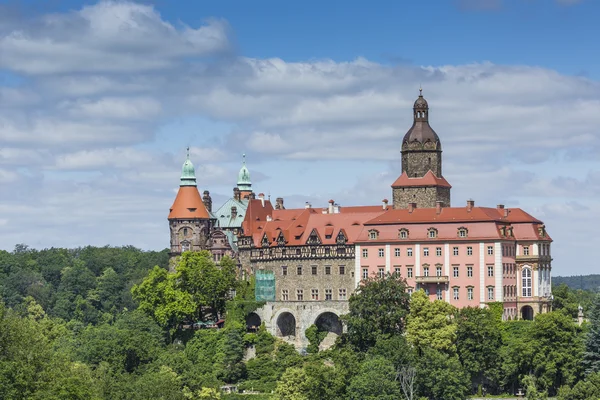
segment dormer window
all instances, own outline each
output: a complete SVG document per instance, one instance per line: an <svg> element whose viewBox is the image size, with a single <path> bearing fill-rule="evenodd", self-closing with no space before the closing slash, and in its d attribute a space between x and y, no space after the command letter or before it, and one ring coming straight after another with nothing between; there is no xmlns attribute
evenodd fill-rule
<svg viewBox="0 0 600 400"><path fill-rule="evenodd" d="M466 238L468 236L468 232L467 228L461 227L462 228L458 228L458 237L462 238Z"/></svg>
<svg viewBox="0 0 600 400"><path fill-rule="evenodd" d="M370 240L374 240L378 238L378 236L379 232L376 230L370 230L369 233L369 238Z"/></svg>
<svg viewBox="0 0 600 400"><path fill-rule="evenodd" d="M408 239L409 235L409 233L408 229L404 228L403 228L399 230L399 238L402 239Z"/></svg>
<svg viewBox="0 0 600 400"><path fill-rule="evenodd" d="M428 236L431 240L432 239L436 238L438 233L437 229L433 228L429 228L428 231Z"/></svg>

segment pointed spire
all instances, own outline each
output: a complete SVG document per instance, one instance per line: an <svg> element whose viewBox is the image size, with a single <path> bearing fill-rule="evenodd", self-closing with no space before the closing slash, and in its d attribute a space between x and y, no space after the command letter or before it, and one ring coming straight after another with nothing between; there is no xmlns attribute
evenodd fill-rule
<svg viewBox="0 0 600 400"><path fill-rule="evenodd" d="M237 186L240 191L245 192L251 192L252 188L249 170L246 165L246 154L242 154L243 158L242 166L239 172Z"/></svg>
<svg viewBox="0 0 600 400"><path fill-rule="evenodd" d="M180 182L180 186L197 186L196 182L195 171L194 167L190 159L190 148L189 145L186 149L186 159L182 167L182 173Z"/></svg>

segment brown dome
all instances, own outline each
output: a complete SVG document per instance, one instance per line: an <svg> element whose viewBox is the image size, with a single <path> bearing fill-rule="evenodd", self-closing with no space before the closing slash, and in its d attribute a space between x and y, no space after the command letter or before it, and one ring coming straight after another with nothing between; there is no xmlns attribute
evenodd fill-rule
<svg viewBox="0 0 600 400"><path fill-rule="evenodd" d="M415 102L413 107L414 121L412 126L403 138L403 144L406 143L417 142L421 144L428 142L437 143L436 148L441 147L439 136L437 134L430 126L428 120L428 116L429 108L426 100L422 95L421 91L419 96Z"/></svg>

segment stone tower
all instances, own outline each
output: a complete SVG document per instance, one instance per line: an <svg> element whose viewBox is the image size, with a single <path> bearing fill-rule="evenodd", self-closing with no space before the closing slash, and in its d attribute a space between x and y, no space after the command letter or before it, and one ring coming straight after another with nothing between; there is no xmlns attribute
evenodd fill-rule
<svg viewBox="0 0 600 400"><path fill-rule="evenodd" d="M180 255L183 251L198 251L208 249L209 243L209 238L215 222L208 211L198 190L196 180L194 166L190 160L188 147L187 158L182 167L182 173L178 193L172 206L168 217L170 229L170 255L173 257Z"/></svg>
<svg viewBox="0 0 600 400"><path fill-rule="evenodd" d="M392 184L394 208L408 208L411 203L420 208L430 208L438 206L450 207L450 193L451 185L442 177L442 149L439 137L429 124L429 111L428 102L424 99L421 88L420 93L413 107L413 124L403 138L401 151L402 167L402 175Z"/></svg>

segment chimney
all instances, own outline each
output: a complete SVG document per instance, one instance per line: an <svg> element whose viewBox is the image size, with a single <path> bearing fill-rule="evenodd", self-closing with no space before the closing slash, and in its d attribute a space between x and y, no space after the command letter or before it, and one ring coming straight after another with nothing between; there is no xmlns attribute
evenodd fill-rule
<svg viewBox="0 0 600 400"><path fill-rule="evenodd" d="M239 188L235 187L233 189L233 196L234 200L239 201L241 201L241 194Z"/></svg>
<svg viewBox="0 0 600 400"><path fill-rule="evenodd" d="M307 209L311 208L311 204L308 202L306 202L305 205L305 209Z"/></svg>
<svg viewBox="0 0 600 400"><path fill-rule="evenodd" d="M334 204L334 212L335 214L340 213L340 208L339 204L335 203L337 204Z"/></svg>
<svg viewBox="0 0 600 400"><path fill-rule="evenodd" d="M443 202L441 201L436 201L436 214L440 215L439 214L441 213L443 206Z"/></svg>
<svg viewBox="0 0 600 400"><path fill-rule="evenodd" d="M276 197L276 202L275 209L281 210L285 209L284 206L284 199L282 197L278 197L277 199Z"/></svg>
<svg viewBox="0 0 600 400"><path fill-rule="evenodd" d="M259 193L258 197L261 201L262 207L264 207L265 203L264 195L263 193Z"/></svg>
<svg viewBox="0 0 600 400"><path fill-rule="evenodd" d="M205 190L203 193L203 197L202 199L206 209L207 209L208 212L212 212L212 199L211 199L209 191Z"/></svg>
<svg viewBox="0 0 600 400"><path fill-rule="evenodd" d="M410 213L414 212L412 211L417 208L417 203L413 202L409 203L408 204L408 212Z"/></svg>
<svg viewBox="0 0 600 400"><path fill-rule="evenodd" d="M382 202L382 207L385 211L387 209L388 203L388 199L383 199Z"/></svg>
<svg viewBox="0 0 600 400"><path fill-rule="evenodd" d="M504 205L502 204L498 204L497 207L498 210L500 210L504 209Z"/></svg>
<svg viewBox="0 0 600 400"><path fill-rule="evenodd" d="M232 206L231 209L231 218L234 219L237 217L237 208L236 206Z"/></svg>
<svg viewBox="0 0 600 400"><path fill-rule="evenodd" d="M329 214L333 214L334 212L334 202L335 204L334 200L329 200L328 211Z"/></svg>
<svg viewBox="0 0 600 400"><path fill-rule="evenodd" d="M467 201L467 211L470 212L474 206L475 203L474 200L470 199L468 200Z"/></svg>

